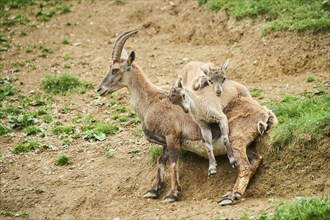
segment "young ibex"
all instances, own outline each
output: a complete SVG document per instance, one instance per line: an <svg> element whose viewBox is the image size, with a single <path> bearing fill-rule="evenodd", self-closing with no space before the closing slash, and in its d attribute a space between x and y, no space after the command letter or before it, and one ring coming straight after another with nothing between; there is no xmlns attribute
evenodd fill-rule
<svg viewBox="0 0 330 220"><path fill-rule="evenodd" d="M184 113L180 107L171 103L166 93L151 83L137 64L133 62L136 54L132 51L127 58L121 58L120 55L126 40L132 35L137 33L137 31L131 31L120 34L114 44L111 63L105 77L96 91L102 96L113 92L125 87L129 90L131 97L131 104L133 108L142 121L142 126L146 137L149 141L159 144L163 146L163 152L158 161L158 168L157 175L150 190L145 193L143 197L152 198L156 198L161 192L164 186L164 171L165 165L168 159L170 164L171 189L162 201L167 202L177 201L181 188L179 183L178 164L178 152L180 145L185 149L201 154L205 153L203 145L198 145L202 137L201 132L197 124L193 121L189 115ZM245 191L248 183L261 161L261 157L248 153L251 151L246 147L259 135L256 121L263 121L267 126L267 131L272 126L275 116L264 109L258 103L254 103L252 99L245 99L241 98L233 98L231 104L224 110L229 120L229 126L231 131L229 136L232 141L233 150L236 155L239 170L237 179L232 191L221 198L220 204L229 204L240 200ZM212 136L217 140L220 136L218 125L212 125ZM214 144L216 155L223 153L223 146Z"/></svg>
<svg viewBox="0 0 330 220"><path fill-rule="evenodd" d="M216 168L217 164L214 156L212 142L213 139L210 124L217 123L219 126L221 134L221 140L225 147L226 147L227 155L232 166L235 167L236 165L236 161L233 155L233 152L231 148L228 135L229 133L228 121L226 115L222 111L221 100L213 93L212 88L208 86L198 91L190 91L189 89L183 88L182 83L182 78L180 75L175 85L170 89L169 97L172 103L181 106L185 113L189 113L193 120L197 123L201 130L202 135L205 142L205 146L208 156L209 161L209 165L208 174L211 175L216 173Z"/></svg>
<svg viewBox="0 0 330 220"><path fill-rule="evenodd" d="M212 63L204 63L197 61L192 61L184 67L183 71L188 71L186 72L195 71L200 73L194 77L191 82L191 84L188 88L188 89L193 90L200 90L206 86L210 84L215 90L215 93L219 96L221 96L223 90L222 89L222 83L225 81L226 77L226 71L228 67L229 62L228 58L225 63L220 67L219 67ZM198 70L194 69L195 67L195 66L199 66Z"/></svg>
<svg viewBox="0 0 330 220"><path fill-rule="evenodd" d="M198 61L192 61L186 64L181 71L180 75L182 78L183 86L188 89L192 91L198 91L202 89L210 84L214 88L215 92L218 96L221 96L223 92L223 87L226 85L228 93L229 97L228 102L234 97L230 94L236 95L234 96L239 95L247 97L251 97L251 96L247 88L243 85L235 81L228 79L226 75L226 71L228 68L229 60L227 59L225 63L220 67L219 67L212 63L206 63ZM227 102L223 104L224 107L229 103Z"/></svg>

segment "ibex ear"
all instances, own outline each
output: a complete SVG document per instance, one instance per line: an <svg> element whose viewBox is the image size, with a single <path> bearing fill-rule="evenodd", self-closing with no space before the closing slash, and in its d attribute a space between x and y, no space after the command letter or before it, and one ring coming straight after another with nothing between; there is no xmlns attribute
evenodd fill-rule
<svg viewBox="0 0 330 220"><path fill-rule="evenodd" d="M209 71L209 69L207 69L201 66L200 69L205 73L203 74L208 75Z"/></svg>
<svg viewBox="0 0 330 220"><path fill-rule="evenodd" d="M225 71L225 69L226 71L229 65L229 59L227 59L225 63L222 65L221 69Z"/></svg>
<svg viewBox="0 0 330 220"><path fill-rule="evenodd" d="M182 80L182 76L179 76L175 84L175 86L179 88L183 88Z"/></svg>
<svg viewBox="0 0 330 220"><path fill-rule="evenodd" d="M129 55L129 56L127 60L127 66L130 70L130 68L135 58L135 53L133 50Z"/></svg>

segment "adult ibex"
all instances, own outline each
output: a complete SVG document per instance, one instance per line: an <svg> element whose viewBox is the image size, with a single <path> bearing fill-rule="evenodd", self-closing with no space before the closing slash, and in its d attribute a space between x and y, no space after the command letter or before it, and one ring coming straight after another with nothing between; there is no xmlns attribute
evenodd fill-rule
<svg viewBox="0 0 330 220"><path fill-rule="evenodd" d="M130 36L137 33L137 31L129 31L119 35L114 45L112 55L112 61L107 72L105 77L96 91L102 96L113 92L125 87L129 90L131 97L131 104L133 108L142 121L142 126L146 137L149 141L159 144L163 146L163 152L158 161L158 168L157 175L150 190L145 193L143 197L152 198L156 198L161 192L164 186L164 170L166 162L169 158L170 167L171 189L162 201L169 202L176 201L181 191L181 187L179 183L178 162L179 161L178 152L181 144L183 149L189 150L205 156L205 152L202 142L201 144L202 136L198 125L193 121L189 115L184 113L180 107L171 103L166 93L151 83L145 75L143 71L134 61L135 55L133 50L126 59L120 57L124 44ZM266 124L265 129L270 129L276 118L272 113L258 104L251 99L241 98L235 98L224 111L227 115L231 132L230 135L234 152L239 156L237 159L239 171L238 177L232 191L220 199L220 204L229 204L239 200L244 193L250 179L260 163L261 157L254 154L246 153L247 147L259 134L257 124L260 120ZM217 140L220 136L218 125L212 125L212 136ZM222 144L214 148L215 155L226 153Z"/></svg>

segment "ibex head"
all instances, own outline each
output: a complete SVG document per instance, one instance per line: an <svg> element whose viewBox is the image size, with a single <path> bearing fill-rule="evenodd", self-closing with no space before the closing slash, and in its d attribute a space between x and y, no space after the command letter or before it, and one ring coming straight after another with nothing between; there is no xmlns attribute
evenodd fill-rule
<svg viewBox="0 0 330 220"><path fill-rule="evenodd" d="M173 87L170 89L169 96L170 101L174 104L181 106L181 107L185 113L187 113L189 112L190 104L190 100L188 95L186 91L183 87L182 82L182 77L180 76L179 75L178 79Z"/></svg>
<svg viewBox="0 0 330 220"><path fill-rule="evenodd" d="M214 68L211 67L205 68L202 66L200 68L204 73L210 85L213 86L217 95L217 96L221 96L222 92L223 92L222 85L226 78L226 71L228 67L229 61L229 59L227 59L225 63L220 67Z"/></svg>
<svg viewBox="0 0 330 220"><path fill-rule="evenodd" d="M98 87L96 91L99 95L104 96L117 90L125 86L125 76L127 72L131 71L131 67L133 62L135 58L135 53L136 52L132 51L127 58L121 58L121 54L125 43L128 38L139 31L134 30L132 31L124 32L118 36L113 46L112 53L112 59L110 63L109 67L104 78L101 83Z"/></svg>

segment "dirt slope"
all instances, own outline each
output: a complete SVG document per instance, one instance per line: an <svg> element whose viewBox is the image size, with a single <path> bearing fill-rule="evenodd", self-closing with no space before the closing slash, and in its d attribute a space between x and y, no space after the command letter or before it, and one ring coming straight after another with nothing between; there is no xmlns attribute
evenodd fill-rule
<svg viewBox="0 0 330 220"><path fill-rule="evenodd" d="M25 48L40 44L46 45L54 51L44 59L33 53L2 53L1 58L5 68L1 72L1 77L16 76L22 84L19 88L21 93L28 95L31 90L40 90L40 80L45 74L69 72L78 76L83 80L92 82L96 85L101 81L108 63L112 46L117 34L123 31L134 29L140 30L137 36L128 40L125 48L129 51L134 50L137 56L136 61L143 69L152 82L161 86L170 86L175 80L177 75L188 60L212 61L220 65L230 57L229 77L246 85L250 88L261 88L263 97L260 102L270 98L278 100L282 94L298 94L306 90L312 91L316 88L326 88L324 83L329 82L330 62L330 47L329 36L324 34L294 33L277 33L261 37L262 20L255 21L248 19L238 22L229 17L225 12L211 13L198 6L196 1L181 0L169 1L165 0L139 1L128 0L122 5L111 4L107 1L85 1L79 4L72 2L72 13L56 16L46 23L36 22L37 26L25 27L17 26L12 29L17 32L23 28L28 28L29 36L22 37L14 36L13 41ZM30 219L175 219L183 218L190 219L239 218L244 210L252 215L264 210L270 210L269 198L290 199L296 196L319 196L323 194L330 195L329 161L330 155L329 138L319 145L307 146L298 146L278 152L271 150L266 136L257 143L257 151L264 156L263 164L256 174L247 190L244 201L233 206L219 207L216 202L233 184L237 174L230 166L225 157L218 157L218 173L212 178L207 178L208 161L189 154L180 161L180 175L183 192L179 202L171 204L162 204L160 200L151 200L142 198L143 193L148 189L156 173L156 165L148 165L148 149L151 145L144 138L133 135L133 130L141 125L121 125L121 130L117 135L108 137L104 142L92 143L79 139L66 148L61 141L46 133L46 141L51 150L39 150L22 155L15 155L10 152L13 145L22 139L23 133L0 138L2 156L0 160L1 194L0 210L23 210L28 212ZM92 114L102 121L109 122L111 117L108 113L107 98L98 98L93 90L83 95L74 94L62 97L57 95L52 108L57 120L68 121L78 112L85 115ZM26 67L15 73L9 63L13 60L22 61L33 58L34 68ZM65 167L54 166L54 159L60 152L71 156L72 163ZM117 94L121 101L128 104L128 91L122 90ZM103 151L105 147L114 150L115 157L111 159L106 158ZM64 68L65 55L69 55L72 68L68 70ZM59 110L66 103L72 103L67 114ZM308 84L305 78L312 74L318 81ZM62 45L63 38L69 39L70 44ZM43 193L36 193L36 189L43 189ZM24 12L29 15L30 7Z"/></svg>

